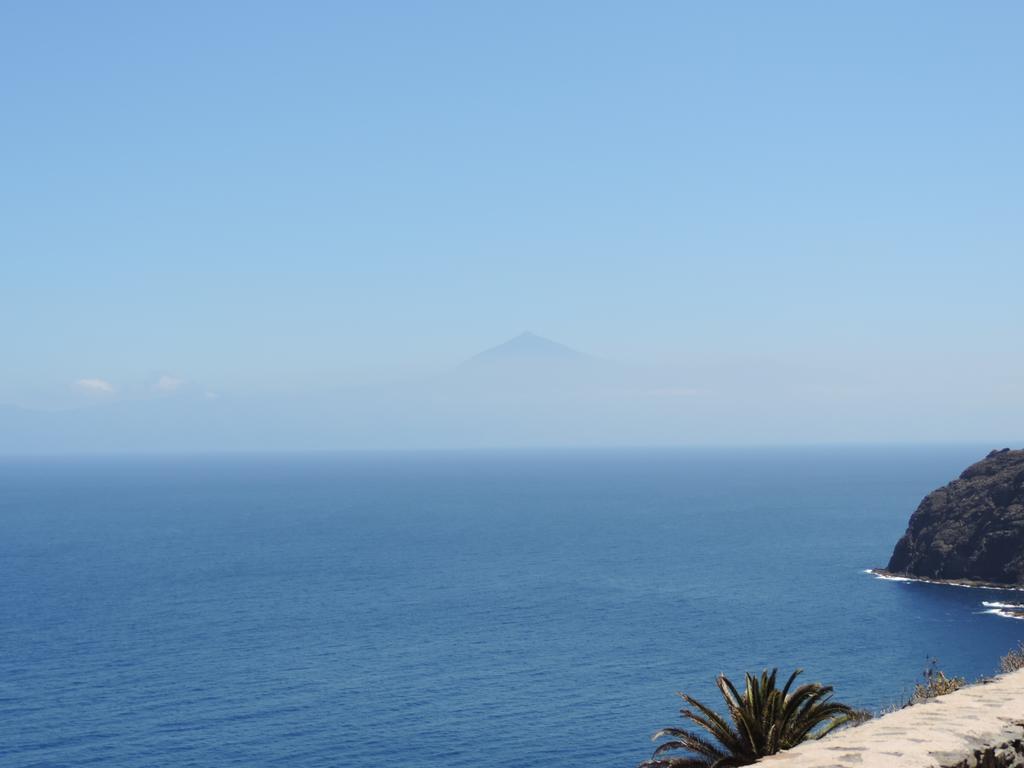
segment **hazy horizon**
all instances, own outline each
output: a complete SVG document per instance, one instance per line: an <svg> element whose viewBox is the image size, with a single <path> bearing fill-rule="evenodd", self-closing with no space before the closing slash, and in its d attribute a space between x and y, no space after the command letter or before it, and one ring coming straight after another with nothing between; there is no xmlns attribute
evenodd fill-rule
<svg viewBox="0 0 1024 768"><path fill-rule="evenodd" d="M817 430L818 420L830 417L830 403L805 400L800 405L803 421L798 424L787 410L780 414L762 410L757 402L743 401L738 391L688 386L669 372L635 367L595 357L529 332L480 352L434 376L362 388L330 389L296 395L215 394L187 382L124 394L116 389L98 392L90 406L50 411L0 407L0 455L86 453L294 452L344 450L384 450L663 447L744 447L916 443L956 443L992 447L1018 443L996 426L988 435L978 432L949 435L947 421L925 438L889 431L876 419L859 431ZM790 385L785 392L791 398L801 390ZM745 420L737 420L739 406L746 406ZM736 426L731 432L725 427L731 418Z"/></svg>

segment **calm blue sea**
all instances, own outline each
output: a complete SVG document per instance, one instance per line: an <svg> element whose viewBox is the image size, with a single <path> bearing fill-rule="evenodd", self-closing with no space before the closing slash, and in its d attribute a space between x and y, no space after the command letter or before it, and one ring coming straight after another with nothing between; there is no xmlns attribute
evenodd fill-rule
<svg viewBox="0 0 1024 768"><path fill-rule="evenodd" d="M714 699L714 674L800 665L852 704L880 708L905 695L931 655L948 671L974 677L995 671L999 656L1024 637L1024 623L983 612L982 600L997 600L1000 593L876 580L862 571L884 563L919 499L995 446L951 447L351 454L305 456L0 460L0 764L6 768L97 765L107 768L409 765L417 768L594 766L627 767L650 755L649 733L676 720L677 689Z"/></svg>

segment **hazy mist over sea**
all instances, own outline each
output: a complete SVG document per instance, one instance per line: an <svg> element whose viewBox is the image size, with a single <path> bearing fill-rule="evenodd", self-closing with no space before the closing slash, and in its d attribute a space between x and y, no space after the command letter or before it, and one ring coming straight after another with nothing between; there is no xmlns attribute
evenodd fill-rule
<svg viewBox="0 0 1024 768"><path fill-rule="evenodd" d="M630 365L590 355L528 331L432 376L360 387L329 387L297 392L212 392L195 383L164 375L149 386L124 393L94 381L79 386L88 395L73 406L54 409L0 407L0 452L15 453L462 448L491 447L797 443L806 442L1009 440L1024 432L1024 407L995 397L978 400L954 398L955 378L936 387L922 385L917 397L897 402L856 380L835 385L835 373L822 368L789 373L768 359L758 364L674 371L668 367Z"/></svg>

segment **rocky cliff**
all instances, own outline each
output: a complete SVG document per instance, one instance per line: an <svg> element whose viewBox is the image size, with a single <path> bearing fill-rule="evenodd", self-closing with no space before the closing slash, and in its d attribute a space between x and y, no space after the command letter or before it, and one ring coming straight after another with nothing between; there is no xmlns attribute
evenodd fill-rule
<svg viewBox="0 0 1024 768"><path fill-rule="evenodd" d="M912 516L907 531L897 544L887 567L889 572L931 579L971 580L1001 584L1024 584L1024 450L1003 450L991 452L985 459L967 468L958 479L926 496Z"/></svg>

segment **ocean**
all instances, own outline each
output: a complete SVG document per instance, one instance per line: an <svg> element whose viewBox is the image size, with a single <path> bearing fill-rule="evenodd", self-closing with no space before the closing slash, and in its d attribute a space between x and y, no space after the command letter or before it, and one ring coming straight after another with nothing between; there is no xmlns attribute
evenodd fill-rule
<svg viewBox="0 0 1024 768"><path fill-rule="evenodd" d="M932 656L946 672L973 678L995 672L1000 656L1024 638L1024 623L989 612L983 602L1020 599L1012 593L878 580L863 571L884 564L919 500L996 446L512 451L165 457L0 459L0 764L6 768L101 766L108 768L410 765L419 768L459 768L493 763L516 768L580 765L626 768L651 755L650 733L678 721L679 689L718 705L713 676L777 666L835 686L839 700L876 710L904 699Z"/></svg>

